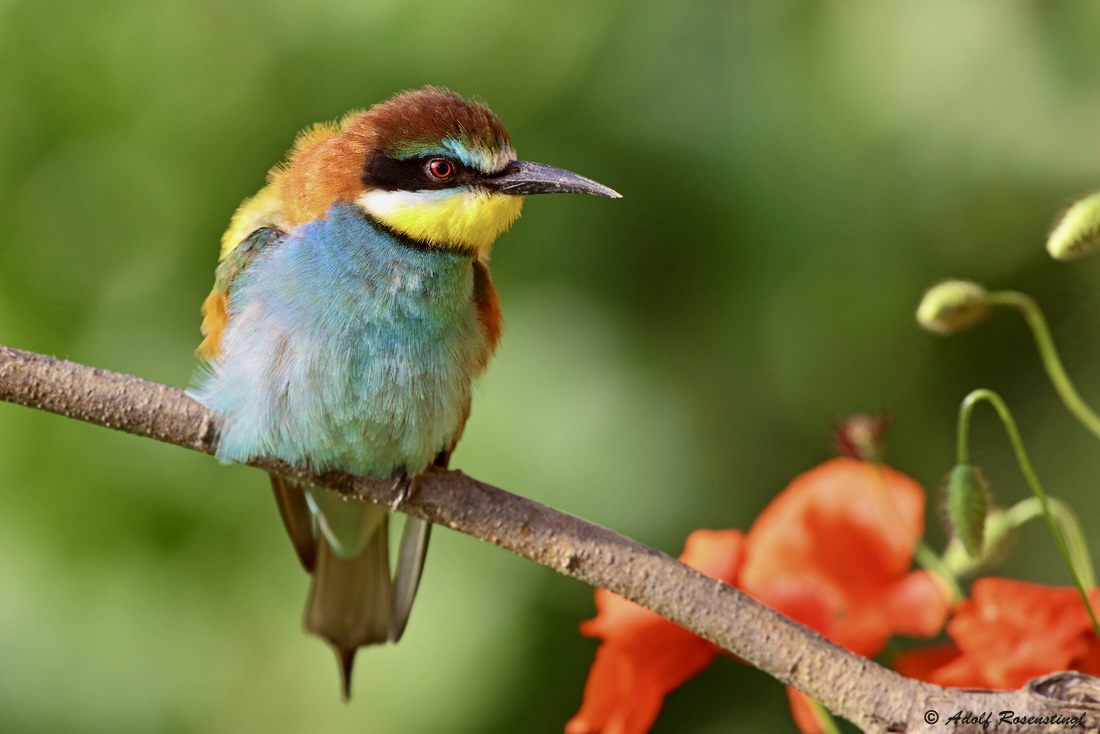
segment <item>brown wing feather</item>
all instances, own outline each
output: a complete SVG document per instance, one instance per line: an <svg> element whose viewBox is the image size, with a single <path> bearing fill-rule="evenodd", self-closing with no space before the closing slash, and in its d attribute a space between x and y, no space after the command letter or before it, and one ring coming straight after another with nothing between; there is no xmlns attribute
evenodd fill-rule
<svg viewBox="0 0 1100 734"><path fill-rule="evenodd" d="M475 259L473 263L474 281L474 291L473 296L478 312L478 318L486 339L486 348L479 366L479 370L484 370L495 351L503 330L504 323L499 304L499 299L491 278L487 265L481 259Z"/></svg>

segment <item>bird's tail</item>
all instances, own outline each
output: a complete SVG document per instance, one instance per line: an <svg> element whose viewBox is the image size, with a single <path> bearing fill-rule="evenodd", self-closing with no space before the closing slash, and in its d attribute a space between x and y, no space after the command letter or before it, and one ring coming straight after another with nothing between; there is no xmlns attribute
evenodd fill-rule
<svg viewBox="0 0 1100 734"><path fill-rule="evenodd" d="M413 518L407 519L400 546L396 571L391 579L389 556L389 512L382 506L347 500L332 491L299 484L281 475L272 474L272 484L283 521L303 565L313 576L304 618L305 630L330 642L336 653L341 669L344 699L349 697L353 662L357 649L366 645L399 640L406 626L421 574L432 524Z"/></svg>
<svg viewBox="0 0 1100 734"><path fill-rule="evenodd" d="M358 514L361 524L374 528L357 555L345 558L323 533L318 538L317 557L304 617L304 626L307 631L326 640L335 650L341 668L343 697L346 701L350 696L351 677L354 658L359 647L371 644L386 642L389 638L393 597L389 563L388 512L379 506L361 503L349 503L350 512Z"/></svg>

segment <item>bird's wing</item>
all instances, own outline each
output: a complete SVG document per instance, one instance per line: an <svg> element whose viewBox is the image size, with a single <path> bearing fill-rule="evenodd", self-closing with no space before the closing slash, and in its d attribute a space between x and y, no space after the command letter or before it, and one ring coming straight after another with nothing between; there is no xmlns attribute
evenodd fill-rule
<svg viewBox="0 0 1100 734"><path fill-rule="evenodd" d="M388 639L393 642L399 641L406 627L422 574L433 523L407 515L398 551L397 563L393 576L392 610L389 622Z"/></svg>
<svg viewBox="0 0 1100 734"><path fill-rule="evenodd" d="M252 260L260 250L275 244L285 236L285 232L273 224L266 224L252 230L239 241L235 247L227 250L223 248L223 257L215 272L215 284L202 306L203 319L201 330L204 338L197 350L200 357L206 360L210 360L217 356L220 350L221 335L227 323L229 291L233 280ZM234 223L238 222L235 216Z"/></svg>
<svg viewBox="0 0 1100 734"><path fill-rule="evenodd" d="M474 281L474 289L473 298L477 308L479 322L486 340L486 347L479 365L479 371L484 370L493 354L500 339L504 324L496 289L493 285L488 267L481 259L475 259L473 263Z"/></svg>
<svg viewBox="0 0 1100 734"><path fill-rule="evenodd" d="M309 507L302 484L277 473L270 473L270 478L280 516L298 557L305 570L312 574L316 566L317 550L317 541L314 517Z"/></svg>
<svg viewBox="0 0 1100 734"><path fill-rule="evenodd" d="M396 568L393 577L393 610L390 621L389 640L393 642L399 641L405 630L421 577L430 539L432 525L429 521L407 515L398 551ZM456 437L450 447L440 452L429 469L446 470L459 437ZM465 414L469 416L469 403ZM416 479L412 482L415 489Z"/></svg>

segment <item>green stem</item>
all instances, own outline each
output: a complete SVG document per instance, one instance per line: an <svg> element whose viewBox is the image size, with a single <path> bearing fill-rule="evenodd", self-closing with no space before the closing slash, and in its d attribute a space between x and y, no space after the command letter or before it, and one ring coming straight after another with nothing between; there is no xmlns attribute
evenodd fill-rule
<svg viewBox="0 0 1100 734"><path fill-rule="evenodd" d="M819 722L821 724L823 734L841 734L840 729L830 711L816 699L810 699L818 714Z"/></svg>
<svg viewBox="0 0 1100 734"><path fill-rule="evenodd" d="M1069 554L1079 573L1083 585L1086 589L1095 588L1095 575L1087 544L1079 522L1075 514L1067 504L1054 497L1048 497L1050 508L1065 537ZM918 546L915 559L922 567L956 578L969 576L989 562L989 557L971 558L958 538L952 538L941 557L933 555L930 548ZM1005 534L1015 531L1033 519L1043 517L1042 505L1037 497L1031 496L1007 509L993 512L987 519L986 525L987 549L999 547L1003 542Z"/></svg>
<svg viewBox="0 0 1100 734"><path fill-rule="evenodd" d="M1095 632L1100 638L1100 625L1089 601L1087 592L1077 567L1072 558L1065 538L1051 508L1051 504L1039 481L1024 447L1015 422L1003 399L997 393L987 389L978 389L968 394L961 404L959 418L959 430L958 461L962 464L968 463L968 449L965 443L969 430L969 419L975 405L984 400L990 403L996 410L1007 433L1019 466L1040 507L1071 576L1072 580L1082 599L1090 617Z"/></svg>
<svg viewBox="0 0 1100 734"><path fill-rule="evenodd" d="M1091 432L1100 440L1100 418L1088 406L1077 392L1065 371L1052 339L1048 325L1039 306L1031 297L1023 293L1014 291L999 291L988 293L988 302L992 305L1012 307L1021 312L1033 335L1044 367L1056 391L1069 411Z"/></svg>
<svg viewBox="0 0 1100 734"><path fill-rule="evenodd" d="M1065 537L1069 554L1078 570L1083 585L1086 589L1095 587L1095 576L1087 544L1079 522L1075 514L1067 504L1054 497L1047 497L1050 508ZM1014 528L1020 527L1025 523L1044 514L1042 504L1037 497L1030 497L1021 501L1006 511L1006 518L1009 525Z"/></svg>
<svg viewBox="0 0 1100 734"><path fill-rule="evenodd" d="M962 599L964 595L955 575L947 562L939 557L924 541L920 539L915 548L914 558L918 565L925 569L938 575L946 581L951 589L953 603Z"/></svg>

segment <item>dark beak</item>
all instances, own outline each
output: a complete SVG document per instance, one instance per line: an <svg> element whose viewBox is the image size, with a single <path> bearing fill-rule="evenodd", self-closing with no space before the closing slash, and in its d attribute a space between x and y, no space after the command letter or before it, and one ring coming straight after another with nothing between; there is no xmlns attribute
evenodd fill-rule
<svg viewBox="0 0 1100 734"><path fill-rule="evenodd" d="M587 194L612 198L622 198L619 193L595 181L563 169L544 164L524 161L511 161L500 174L485 178L482 184L505 195L526 195L550 193L574 193Z"/></svg>

